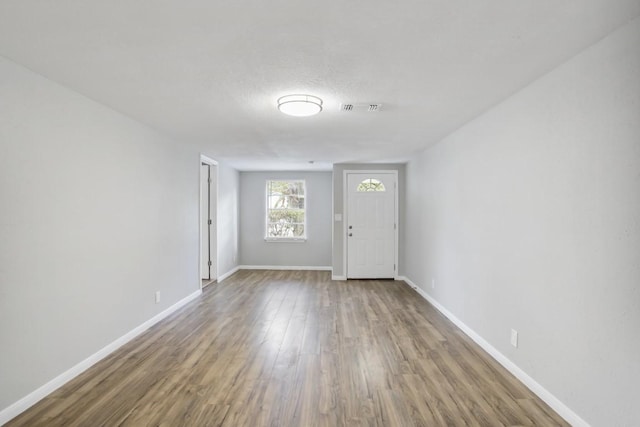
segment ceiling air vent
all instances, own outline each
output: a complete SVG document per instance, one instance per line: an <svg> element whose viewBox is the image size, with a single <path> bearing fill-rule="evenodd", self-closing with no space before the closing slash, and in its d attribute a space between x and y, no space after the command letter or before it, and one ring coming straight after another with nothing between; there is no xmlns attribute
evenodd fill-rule
<svg viewBox="0 0 640 427"><path fill-rule="evenodd" d="M353 104L341 103L340 106L339 111L348 112L375 112L379 111L383 104L375 103L363 103Z"/></svg>

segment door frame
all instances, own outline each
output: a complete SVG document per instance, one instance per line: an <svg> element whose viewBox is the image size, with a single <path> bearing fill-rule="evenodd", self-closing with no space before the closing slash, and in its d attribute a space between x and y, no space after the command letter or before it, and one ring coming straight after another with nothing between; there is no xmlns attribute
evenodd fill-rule
<svg viewBox="0 0 640 427"><path fill-rule="evenodd" d="M211 260L215 260L214 268L210 270L210 277L212 281L217 279L218 262L217 231L218 209L218 162L202 154L198 166L199 189L198 198L198 208L199 226L198 228L199 236L198 240L199 244L198 252L199 256L199 286L202 290L203 267L202 262L202 250L203 240L202 236L203 230L202 203L203 203L202 196L203 189L202 176L202 165L205 164L209 165L209 170L214 172L210 174L216 185L208 187L210 192L209 197L212 205L209 214L213 213L213 220L211 225L211 229L216 230L212 239L210 236L210 243L209 248Z"/></svg>
<svg viewBox="0 0 640 427"><path fill-rule="evenodd" d="M348 174L386 174L393 175L395 179L394 200L395 229L394 230L394 280L399 278L398 246L399 244L399 232L400 226L399 219L399 171L395 169L377 170L379 169L363 169L361 170L343 170L343 246L343 269L345 279L348 279L348 240L347 236L348 232Z"/></svg>

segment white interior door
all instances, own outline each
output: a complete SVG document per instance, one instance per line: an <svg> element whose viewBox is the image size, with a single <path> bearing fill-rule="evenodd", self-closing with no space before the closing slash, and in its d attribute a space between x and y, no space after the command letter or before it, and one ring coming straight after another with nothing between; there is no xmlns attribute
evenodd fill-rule
<svg viewBox="0 0 640 427"><path fill-rule="evenodd" d="M211 219L210 214L211 208L210 185L211 166L202 162L201 167L201 204L200 202L201 212L200 216L201 220L201 252L201 278L207 280L211 279L211 239L210 233L211 229L210 225Z"/></svg>
<svg viewBox="0 0 640 427"><path fill-rule="evenodd" d="M217 210L217 164L209 164L203 160L201 163L201 181L200 185L201 191L200 197L201 239L200 237L201 245L200 251L201 257L201 279L209 281L217 280L217 224L216 220Z"/></svg>
<svg viewBox="0 0 640 427"><path fill-rule="evenodd" d="M217 198L217 189L218 165L212 164L209 168L209 179L210 183L209 188L209 260L211 261L209 271L209 276L210 280L217 280Z"/></svg>
<svg viewBox="0 0 640 427"><path fill-rule="evenodd" d="M347 180L347 278L395 278L395 236L396 220L395 216L396 208L396 174L386 173L347 173Z"/></svg>

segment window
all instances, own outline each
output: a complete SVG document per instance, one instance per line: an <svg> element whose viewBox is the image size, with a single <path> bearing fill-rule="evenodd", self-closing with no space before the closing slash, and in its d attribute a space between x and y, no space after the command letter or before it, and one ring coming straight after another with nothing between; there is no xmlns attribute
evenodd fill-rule
<svg viewBox="0 0 640 427"><path fill-rule="evenodd" d="M380 181L376 179L370 178L364 180L359 184L357 188L357 192L382 192L386 191L384 184Z"/></svg>
<svg viewBox="0 0 640 427"><path fill-rule="evenodd" d="M266 240L302 240L306 239L305 190L305 180L268 180L266 191L266 204L267 208L266 217Z"/></svg>

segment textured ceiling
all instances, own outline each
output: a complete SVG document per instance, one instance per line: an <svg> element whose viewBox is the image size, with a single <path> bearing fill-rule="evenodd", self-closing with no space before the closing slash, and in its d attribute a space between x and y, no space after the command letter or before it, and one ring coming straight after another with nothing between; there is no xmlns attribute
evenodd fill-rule
<svg viewBox="0 0 640 427"><path fill-rule="evenodd" d="M415 152L430 145L640 14L640 0L487 0L479 1L299 0L223 0L70 1L0 0L0 54L26 67L171 136L184 143L195 144L203 152L243 170L290 169L328 169L333 162L390 162L407 160ZM288 93L310 93L321 97L326 105L321 115L296 119L277 112L276 98ZM381 112L338 112L340 103L383 103Z"/></svg>

